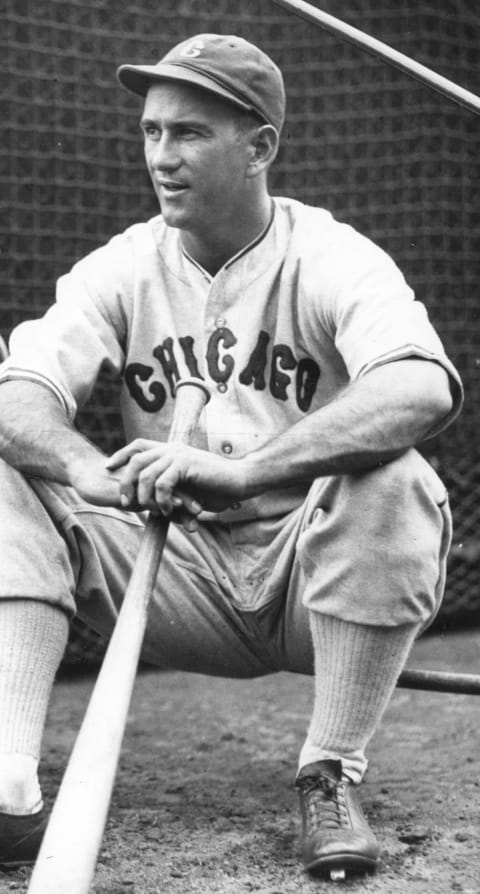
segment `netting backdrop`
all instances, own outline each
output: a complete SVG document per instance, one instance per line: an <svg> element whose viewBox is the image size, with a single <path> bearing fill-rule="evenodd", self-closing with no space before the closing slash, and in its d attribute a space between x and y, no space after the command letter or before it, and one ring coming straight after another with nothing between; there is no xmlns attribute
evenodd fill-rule
<svg viewBox="0 0 480 894"><path fill-rule="evenodd" d="M479 191L479 118L385 64L264 0L78 0L0 0L0 93L1 101L0 332L6 337L19 320L40 315L52 301L55 278L79 258L134 221L145 219L158 210L144 168L139 127L140 101L117 86L114 70L123 62L155 62L175 42L202 31L234 32L261 45L282 66L289 102L282 150L271 180L272 191L328 207L338 217L352 223L392 254L421 298L465 381L466 403L462 418L427 449L450 488L456 530L443 620L479 617L480 509L477 492L480 481L479 431L480 311ZM470 0L323 0L321 8L376 36L474 92L480 93L480 5ZM116 383L103 378L79 424L107 451L123 437L115 405Z"/></svg>

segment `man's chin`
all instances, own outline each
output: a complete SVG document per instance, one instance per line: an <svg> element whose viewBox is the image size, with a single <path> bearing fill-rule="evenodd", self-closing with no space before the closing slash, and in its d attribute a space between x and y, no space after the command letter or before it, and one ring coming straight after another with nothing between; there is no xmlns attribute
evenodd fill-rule
<svg viewBox="0 0 480 894"><path fill-rule="evenodd" d="M174 228L185 229L188 225L188 216L179 211L172 210L165 205L162 208L162 203L160 203L160 210L164 221L167 226Z"/></svg>
<svg viewBox="0 0 480 894"><path fill-rule="evenodd" d="M182 227L181 223L174 219L172 220L170 215L165 214L161 208L162 217L164 222L168 227L173 228L177 228L181 229Z"/></svg>
<svg viewBox="0 0 480 894"><path fill-rule="evenodd" d="M204 225L203 219L197 208L192 214L192 209L187 207L187 203L171 201L157 196L159 202L160 210L164 223L169 227L187 231L200 229L203 233Z"/></svg>

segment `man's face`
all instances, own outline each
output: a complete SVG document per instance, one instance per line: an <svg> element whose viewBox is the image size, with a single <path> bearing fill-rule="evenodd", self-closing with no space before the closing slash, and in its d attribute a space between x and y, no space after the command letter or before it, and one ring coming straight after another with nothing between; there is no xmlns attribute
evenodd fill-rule
<svg viewBox="0 0 480 894"><path fill-rule="evenodd" d="M234 222L236 213L245 201L246 172L250 155L248 138L241 129L234 107L206 92L187 85L171 82L162 82L151 86L147 93L141 125L144 134L146 162L165 222L170 226L179 228L196 235L207 237Z"/></svg>

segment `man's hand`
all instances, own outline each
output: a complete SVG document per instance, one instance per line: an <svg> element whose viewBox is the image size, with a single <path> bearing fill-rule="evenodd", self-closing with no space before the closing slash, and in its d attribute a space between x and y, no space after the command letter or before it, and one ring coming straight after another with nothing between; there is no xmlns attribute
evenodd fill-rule
<svg viewBox="0 0 480 894"><path fill-rule="evenodd" d="M111 473L115 472L120 482L120 499L122 507L136 510L145 509L163 514L184 525L186 529L192 531L198 528L197 517L203 509L210 511L221 511L244 496L245 484L241 460L228 460L211 453L176 442L163 443L144 439L137 439L114 453L106 463L106 469Z"/></svg>

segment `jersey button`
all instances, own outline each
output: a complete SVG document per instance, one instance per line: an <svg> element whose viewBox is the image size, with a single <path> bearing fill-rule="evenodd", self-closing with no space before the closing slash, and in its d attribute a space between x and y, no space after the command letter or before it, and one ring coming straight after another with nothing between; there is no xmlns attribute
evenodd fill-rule
<svg viewBox="0 0 480 894"><path fill-rule="evenodd" d="M233 510L239 510L241 507L241 503L237 502L233 504L232 503L231 508Z"/></svg>
<svg viewBox="0 0 480 894"><path fill-rule="evenodd" d="M221 317L219 317L215 322L215 326L218 328L222 328L226 326L226 319Z"/></svg>
<svg viewBox="0 0 480 894"><path fill-rule="evenodd" d="M224 393L227 391L227 387L226 383L222 382L218 384L217 389L220 393Z"/></svg>
<svg viewBox="0 0 480 894"><path fill-rule="evenodd" d="M227 442L223 442L221 448L224 454L231 454L233 450L233 447L231 443Z"/></svg>

